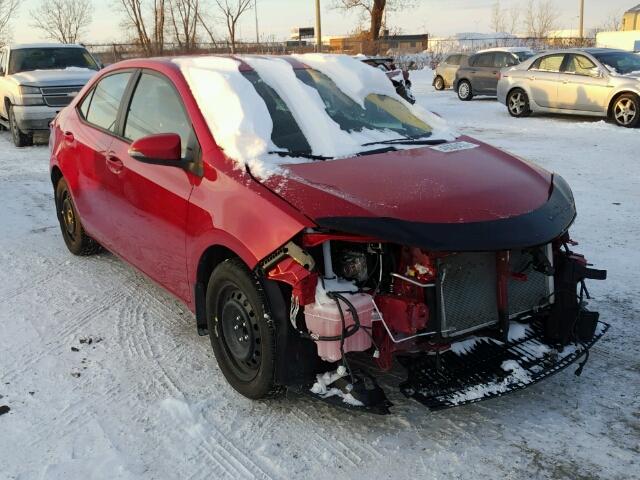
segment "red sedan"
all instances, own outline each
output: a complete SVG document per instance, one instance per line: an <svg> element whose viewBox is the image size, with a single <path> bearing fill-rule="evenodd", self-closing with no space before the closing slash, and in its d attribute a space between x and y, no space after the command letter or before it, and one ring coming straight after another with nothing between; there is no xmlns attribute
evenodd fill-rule
<svg viewBox="0 0 640 480"><path fill-rule="evenodd" d="M249 398L262 398L290 389L345 406L385 413L390 405L374 374L392 368L405 368L407 377L399 389L431 408L442 408L500 395L530 385L578 360L607 329L596 313L586 310L584 279L605 277L605 272L588 268L585 258L573 252L568 230L576 215L572 193L562 178L492 147L449 130L441 119L397 96L384 74L348 57L311 55L290 57L201 57L125 61L101 71L51 125L51 173L63 239L73 255L88 255L106 249L130 263L184 302L194 312L198 334L209 335L220 368L232 387Z"/></svg>

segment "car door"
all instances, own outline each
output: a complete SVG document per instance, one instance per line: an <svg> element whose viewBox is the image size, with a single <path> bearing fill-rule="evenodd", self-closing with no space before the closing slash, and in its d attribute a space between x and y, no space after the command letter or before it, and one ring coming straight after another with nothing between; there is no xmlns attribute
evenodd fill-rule
<svg viewBox="0 0 640 480"><path fill-rule="evenodd" d="M186 234L188 202L196 177L181 168L143 163L131 157L128 152L131 143L139 138L162 133L175 133L180 135L183 159L199 155L199 147L189 118L178 92L170 80L162 74L144 69L137 78L128 106L123 114L123 135L112 143L109 156L121 164L121 171L111 173L122 188L122 201L117 203L112 212L115 223L116 248L118 254L176 295L186 301L190 298L186 262Z"/></svg>
<svg viewBox="0 0 640 480"><path fill-rule="evenodd" d="M558 89L560 81L560 71L565 58L565 54L552 54L540 58L533 62L528 71L528 83L533 101L539 106L547 108L558 108Z"/></svg>
<svg viewBox="0 0 640 480"><path fill-rule="evenodd" d="M459 66L459 61L460 55L451 55L445 60L443 68L443 76L446 85L452 85L455 77L455 74Z"/></svg>
<svg viewBox="0 0 640 480"><path fill-rule="evenodd" d="M472 77L472 84L474 92L481 94L490 94L491 92L495 93L497 85L497 76L498 72L494 64L495 53L490 52L481 54L476 58L473 66Z"/></svg>
<svg viewBox="0 0 640 480"><path fill-rule="evenodd" d="M73 119L61 125L64 145L59 151L59 160L66 174L75 179L72 189L76 206L87 232L106 248L111 249L113 245L113 226L111 212L114 203L120 196L120 185L113 179L113 169L117 167L113 165L107 154L118 130L118 116L120 105L133 74L132 70L111 73L100 79L78 104L77 111L77 120ZM76 175L71 175L72 170Z"/></svg>
<svg viewBox="0 0 640 480"><path fill-rule="evenodd" d="M588 112L601 112L606 111L607 103L612 86L610 85L609 78L594 62L585 55L577 54L568 54L564 63L560 77L558 96L559 108Z"/></svg>

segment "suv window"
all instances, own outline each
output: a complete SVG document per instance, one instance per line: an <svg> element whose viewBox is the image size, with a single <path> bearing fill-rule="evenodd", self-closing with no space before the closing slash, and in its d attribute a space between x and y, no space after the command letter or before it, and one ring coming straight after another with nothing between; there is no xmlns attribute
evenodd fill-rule
<svg viewBox="0 0 640 480"><path fill-rule="evenodd" d="M459 65L460 61L460 56L458 55L451 55L444 61L449 65Z"/></svg>
<svg viewBox="0 0 640 480"><path fill-rule="evenodd" d="M580 75L591 76L597 68L595 64L588 58L582 55L570 55L564 71L568 73L572 73Z"/></svg>
<svg viewBox="0 0 640 480"><path fill-rule="evenodd" d="M550 72L559 72L565 56L565 54L556 54L539 58L531 65L530 70L534 70Z"/></svg>
<svg viewBox="0 0 640 480"><path fill-rule="evenodd" d="M83 99L80 105L80 110L84 118L90 123L96 126L115 133L115 130L119 106L132 73L131 72L115 73L100 80L90 93Z"/></svg>
<svg viewBox="0 0 640 480"><path fill-rule="evenodd" d="M477 57L475 58L473 66L484 67L493 67L494 65L494 53L484 53L486 54L481 54Z"/></svg>
<svg viewBox="0 0 640 480"><path fill-rule="evenodd" d="M494 66L501 68L513 66L519 64L515 57L511 54L506 52L496 52L494 59Z"/></svg>
<svg viewBox="0 0 640 480"><path fill-rule="evenodd" d="M124 137L132 141L151 135L165 133L175 133L181 137L182 157L185 158L191 141L192 130L191 123L186 113L180 98L175 89L168 79L161 77L156 74L142 73L127 112L124 133Z"/></svg>

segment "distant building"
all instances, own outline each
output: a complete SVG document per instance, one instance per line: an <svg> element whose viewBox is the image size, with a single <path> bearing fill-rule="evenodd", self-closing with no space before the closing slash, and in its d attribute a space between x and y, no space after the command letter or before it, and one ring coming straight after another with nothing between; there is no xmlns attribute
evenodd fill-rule
<svg viewBox="0 0 640 480"><path fill-rule="evenodd" d="M622 31L629 31L640 30L640 4L625 12L623 17L622 26Z"/></svg>
<svg viewBox="0 0 640 480"><path fill-rule="evenodd" d="M401 53L418 53L428 49L429 43L429 38L428 34L420 34L418 35L382 35L377 42L375 42L356 37L335 37L330 39L330 47L331 51L347 52L352 54L365 53L384 53L390 50Z"/></svg>

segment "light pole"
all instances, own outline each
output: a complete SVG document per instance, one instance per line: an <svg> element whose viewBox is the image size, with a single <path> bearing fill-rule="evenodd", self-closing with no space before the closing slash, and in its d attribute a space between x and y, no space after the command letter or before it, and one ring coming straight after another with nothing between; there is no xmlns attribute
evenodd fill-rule
<svg viewBox="0 0 640 480"><path fill-rule="evenodd" d="M580 16L579 35L580 39L584 39L584 0L580 0Z"/></svg>
<svg viewBox="0 0 640 480"><path fill-rule="evenodd" d="M258 20L257 0L254 0L255 21L256 37L256 44L259 45L260 43L259 35Z"/></svg>
<svg viewBox="0 0 640 480"><path fill-rule="evenodd" d="M316 45L316 49L318 53L322 52L322 42L321 21L321 17L320 0L316 0Z"/></svg>

